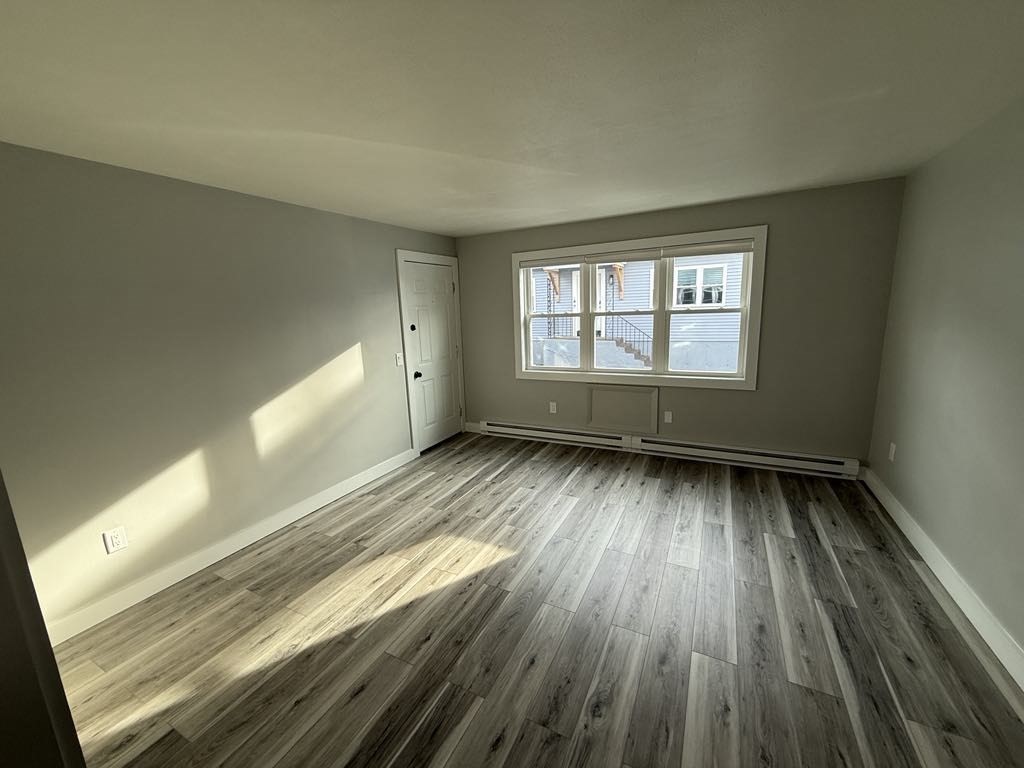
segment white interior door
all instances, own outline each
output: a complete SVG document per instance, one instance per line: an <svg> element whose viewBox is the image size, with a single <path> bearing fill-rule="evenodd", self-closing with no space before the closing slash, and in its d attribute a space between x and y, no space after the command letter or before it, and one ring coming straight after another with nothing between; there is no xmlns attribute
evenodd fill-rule
<svg viewBox="0 0 1024 768"><path fill-rule="evenodd" d="M399 276L407 384L409 396L413 447L421 451L461 431L463 427L457 263L454 258L400 251L398 255Z"/></svg>

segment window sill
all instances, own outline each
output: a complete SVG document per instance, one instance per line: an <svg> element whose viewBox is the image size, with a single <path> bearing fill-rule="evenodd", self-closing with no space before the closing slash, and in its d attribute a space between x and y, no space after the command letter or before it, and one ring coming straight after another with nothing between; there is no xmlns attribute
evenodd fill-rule
<svg viewBox="0 0 1024 768"><path fill-rule="evenodd" d="M672 375L648 373L629 373L557 370L519 370L516 374L517 379L549 381L568 381L580 383L590 383L647 386L715 389L756 390L756 381L741 377L724 375Z"/></svg>

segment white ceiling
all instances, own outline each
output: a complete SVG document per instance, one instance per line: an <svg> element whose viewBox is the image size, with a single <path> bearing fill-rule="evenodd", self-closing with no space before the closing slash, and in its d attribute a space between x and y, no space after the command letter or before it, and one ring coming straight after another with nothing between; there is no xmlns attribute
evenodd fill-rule
<svg viewBox="0 0 1024 768"><path fill-rule="evenodd" d="M903 173L1003 108L1024 90L1024 3L1019 0L720 0L716 2L596 0L367 0L358 3L317 0L0 0L0 140L273 198L446 234L461 235L682 205Z"/></svg>

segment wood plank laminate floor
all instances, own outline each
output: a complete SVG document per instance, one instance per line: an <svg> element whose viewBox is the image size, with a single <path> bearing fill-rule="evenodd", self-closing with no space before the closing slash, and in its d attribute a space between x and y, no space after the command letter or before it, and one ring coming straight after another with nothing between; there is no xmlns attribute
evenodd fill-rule
<svg viewBox="0 0 1024 768"><path fill-rule="evenodd" d="M1024 768L1024 698L912 547L859 483L467 434L441 445L382 480L297 522L58 646L55 652L90 767L448 766L601 766L639 768L699 766Z"/></svg>

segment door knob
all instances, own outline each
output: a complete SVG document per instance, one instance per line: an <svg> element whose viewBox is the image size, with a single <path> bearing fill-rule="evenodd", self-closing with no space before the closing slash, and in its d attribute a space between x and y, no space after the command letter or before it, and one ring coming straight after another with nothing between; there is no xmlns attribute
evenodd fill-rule
<svg viewBox="0 0 1024 768"><path fill-rule="evenodd" d="M422 377L423 374L419 371L415 371L413 375L413 379L418 379Z"/></svg>

